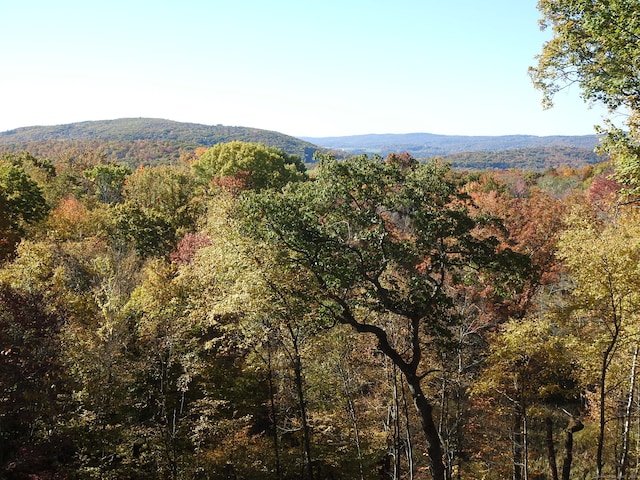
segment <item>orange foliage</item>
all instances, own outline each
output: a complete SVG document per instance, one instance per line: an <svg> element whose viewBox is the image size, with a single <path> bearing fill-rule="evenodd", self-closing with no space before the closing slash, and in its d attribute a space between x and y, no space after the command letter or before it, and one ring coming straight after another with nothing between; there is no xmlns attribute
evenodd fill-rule
<svg viewBox="0 0 640 480"><path fill-rule="evenodd" d="M50 231L54 231L59 238L64 239L69 239L82 236L90 227L91 222L90 213L86 206L79 201L73 196L68 196L60 201L56 209L51 212L47 223Z"/></svg>
<svg viewBox="0 0 640 480"><path fill-rule="evenodd" d="M251 183L251 172L240 170L234 175L215 177L211 180L213 184L222 189L231 193L238 193L249 188Z"/></svg>
<svg viewBox="0 0 640 480"><path fill-rule="evenodd" d="M549 284L557 280L560 269L560 264L555 257L557 237L563 226L563 217L567 206L561 201L532 188L526 196L514 197L506 193L495 190L484 191L480 188L474 188L470 194L480 213L496 217L502 221L505 230L496 228L490 229L485 234L495 235L501 242L501 248L509 249L528 256L534 270L534 276L525 289L517 298L513 298L506 314L512 316L519 316L525 313L540 286Z"/></svg>

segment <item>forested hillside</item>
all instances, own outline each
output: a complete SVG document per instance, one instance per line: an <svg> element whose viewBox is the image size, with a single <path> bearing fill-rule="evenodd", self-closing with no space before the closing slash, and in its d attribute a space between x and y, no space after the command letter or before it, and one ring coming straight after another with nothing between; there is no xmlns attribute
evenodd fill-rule
<svg viewBox="0 0 640 480"><path fill-rule="evenodd" d="M490 169L508 169L513 168L525 171L542 171L550 168L567 167L577 168L587 165L594 165L606 161L608 156L599 154L592 150L571 147L542 147L538 148L521 148L498 151L480 151L451 154L437 157L451 164L454 168L483 170Z"/></svg>
<svg viewBox="0 0 640 480"><path fill-rule="evenodd" d="M276 132L244 127L211 126L158 119L140 118L127 118L123 119L83 122L63 125L26 127L0 133L0 151L15 152L26 150L38 156L55 159L82 151L100 152L107 160L122 162L134 168L140 164L151 165L174 163L182 158L191 157L196 149L234 140L260 143L279 148L288 153L298 155L303 161L312 162L313 154L319 148L308 142Z"/></svg>
<svg viewBox="0 0 640 480"><path fill-rule="evenodd" d="M517 168L538 171L563 165L577 167L604 161L592 151L597 143L597 136L571 137L536 137L530 136L472 137L417 134L385 136L339 137L323 142L319 148L312 143L275 132L243 127L209 126L156 119L138 118L88 122L42 127L27 127L0 133L0 152L13 152L28 151L41 158L47 158L57 161L80 155L99 155L106 160L119 162L134 168L140 165L167 165L194 158L197 149L235 140L266 144L298 156L309 165L314 163L313 155L318 149L327 152L326 146L333 148L332 153L341 158L360 153L384 155L394 152L407 152L416 158L423 159L439 156L457 168L486 169L500 169Z"/></svg>

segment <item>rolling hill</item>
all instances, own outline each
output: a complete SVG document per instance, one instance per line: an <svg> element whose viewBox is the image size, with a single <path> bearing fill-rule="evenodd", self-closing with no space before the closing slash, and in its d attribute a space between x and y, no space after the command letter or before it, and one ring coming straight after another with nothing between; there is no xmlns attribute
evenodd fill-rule
<svg viewBox="0 0 640 480"><path fill-rule="evenodd" d="M494 136L472 136L440 135L425 133L410 133L408 134L376 134L334 137L301 137L305 140L325 148L340 150L353 154L375 154L384 156L392 152L407 152L419 159L438 157L458 168L471 169L502 169L515 168L525 170L541 170L561 166L578 167L584 165L600 163L606 159L593 152L599 141L597 135L573 136L544 136L522 135Z"/></svg>
<svg viewBox="0 0 640 480"><path fill-rule="evenodd" d="M608 160L607 158L596 154L593 150L574 147L555 146L543 147L517 148L507 150L491 151L480 151L455 153L439 157L444 161L449 163L456 169L480 170L501 169L516 169L526 171L542 171L552 168L564 166L576 168L586 165L594 165Z"/></svg>
<svg viewBox="0 0 640 480"><path fill-rule="evenodd" d="M341 137L309 137L297 138L276 132L246 127L216 125L212 126L147 118L124 118L115 120L91 121L52 126L33 126L0 132L0 152L30 151L34 155L55 160L84 152L97 152L107 160L121 162L130 166L168 164L193 156L196 149L234 140L258 142L279 148L288 153L297 155L308 164L313 162L313 155L317 150L332 151L339 157L363 153L385 156L392 152L407 152L419 160L439 156L457 168L476 169L496 169L517 168L527 170L542 170L563 165L578 167L582 165L598 163L605 160L592 152L599 139L595 135L579 136L554 136L542 137L526 135L496 136L456 136L425 133L345 136Z"/></svg>
<svg viewBox="0 0 640 480"><path fill-rule="evenodd" d="M425 158L466 152L491 151L551 147L566 147L593 150L598 143L597 135L573 136L544 136L522 135L492 136L473 136L441 135L426 133L410 133L408 134L376 134L333 137L301 137L302 139L319 146L332 149L340 149L354 154L361 153L375 153L383 156L391 152L405 151L417 158Z"/></svg>
<svg viewBox="0 0 640 480"><path fill-rule="evenodd" d="M54 158L59 152L69 148L84 149L100 149L108 159L125 163L130 165L171 163L201 147L210 147L218 143L236 140L262 143L279 148L288 153L297 155L306 162L310 162L318 147L303 140L276 132L252 128L216 125L212 126L159 119L143 118L124 118L115 120L91 121L52 126L36 126L20 128L0 133L0 151L10 151L29 150L35 155Z"/></svg>

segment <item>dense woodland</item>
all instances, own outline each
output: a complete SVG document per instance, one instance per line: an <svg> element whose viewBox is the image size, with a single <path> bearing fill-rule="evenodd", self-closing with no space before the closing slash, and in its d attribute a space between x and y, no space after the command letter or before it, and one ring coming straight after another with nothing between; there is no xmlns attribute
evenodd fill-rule
<svg viewBox="0 0 640 480"><path fill-rule="evenodd" d="M636 469L638 448L633 313L640 223L634 210L615 206L620 185L611 178L608 164L535 173L517 171L464 173L439 162L421 164L405 154L380 159L362 156L340 161L324 155L309 174L300 160L271 147L234 141L211 148L188 164L132 169L87 156L55 164L27 153L5 155L1 161L3 263L0 273L1 470L6 478L431 478L429 457L437 446L446 478L508 478L515 469L532 478L546 478L553 463L559 471L573 455L573 472L594 472L593 452L602 444L605 471L616 471L625 454L625 469ZM565 445L572 429L576 432L572 451Z"/></svg>
<svg viewBox="0 0 640 480"><path fill-rule="evenodd" d="M525 171L543 172L550 169L561 167L568 167L579 168L586 165L595 165L606 160L592 149L586 149L570 147L557 147L523 148L495 151L476 151L453 154L437 157L450 164L455 168L462 169L488 170L495 169L504 170L515 169Z"/></svg>
<svg viewBox="0 0 640 480"><path fill-rule="evenodd" d="M600 150L609 156L604 164L538 170L456 170L443 160L418 161L407 153L340 159L317 153L314 170L306 171L304 160L273 146L237 141L218 144L165 165L131 167L84 148L52 159L29 152L5 153L0 159L0 477L10 479L435 479L637 479L640 468L640 391L638 378L640 289L640 81L640 4L635 0L539 0L544 25L554 33L529 73L548 104L565 84L578 84L585 98L627 113L623 127L604 125Z"/></svg>

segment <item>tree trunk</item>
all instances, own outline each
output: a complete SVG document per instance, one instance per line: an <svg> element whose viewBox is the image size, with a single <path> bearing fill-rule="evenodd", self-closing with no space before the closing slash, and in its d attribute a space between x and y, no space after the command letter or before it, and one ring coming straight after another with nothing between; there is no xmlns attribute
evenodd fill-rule
<svg viewBox="0 0 640 480"><path fill-rule="evenodd" d="M409 480L414 480L413 450L413 442L411 436L410 425L410 421L409 410L406 397L404 383L402 385L402 392L403 410L405 422L406 438L406 451L408 466Z"/></svg>
<svg viewBox="0 0 640 480"><path fill-rule="evenodd" d="M529 466L528 462L529 456L529 438L528 417L527 413L526 406L523 406L523 439L524 459L523 466L524 480L529 480Z"/></svg>
<svg viewBox="0 0 640 480"><path fill-rule="evenodd" d="M338 366L338 372L342 380L344 393L346 398L348 412L354 428L354 438L357 455L360 479L364 480L364 472L361 448L360 439L360 434L357 415L351 393L350 384L350 377L348 371L344 369L341 362Z"/></svg>
<svg viewBox="0 0 640 480"><path fill-rule="evenodd" d="M424 395L420 383L420 379L417 375L409 373L405 373L405 378L416 407L428 445L427 449L431 465L431 471L433 480L445 480L445 466L443 460L443 455L440 437L433 416L433 407Z"/></svg>
<svg viewBox="0 0 640 480"><path fill-rule="evenodd" d="M445 480L451 480L453 470L454 454L451 443L450 432L448 428L449 414L449 400L448 389L449 385L448 380L449 380L448 375L444 374L441 379L441 384L439 420L438 430L439 430L442 440L443 455L445 460Z"/></svg>
<svg viewBox="0 0 640 480"><path fill-rule="evenodd" d="M310 428L308 422L306 406L306 401L304 395L302 372L302 363L297 344L294 342L295 355L294 362L294 367L295 381L299 404L302 426L305 461L308 480L313 480L313 473L311 449Z"/></svg>
<svg viewBox="0 0 640 480"><path fill-rule="evenodd" d="M276 473L278 480L282 480L282 472L280 456L280 449L278 433L278 414L275 399L275 389L273 376L272 359L272 350L271 339L267 343L267 370L270 404L272 419L271 419L274 431L273 434L273 442L276 466Z"/></svg>
<svg viewBox="0 0 640 480"><path fill-rule="evenodd" d="M520 405L516 405L516 410L514 416L512 439L513 451L513 471L512 480L523 480L523 446L522 417Z"/></svg>
<svg viewBox="0 0 640 480"><path fill-rule="evenodd" d="M612 318L610 329L611 333L611 337L606 348L602 354L602 361L600 374L599 395L599 429L596 458L597 476L599 479L603 474L604 463L603 456L605 438L606 414L605 401L608 369L612 360L614 350L620 333L622 316L618 314L618 307L613 294L610 294Z"/></svg>
<svg viewBox="0 0 640 480"><path fill-rule="evenodd" d="M401 433L399 403L397 366L394 364L392 369L393 377L393 386L392 390L393 394L393 426L394 424L393 433L394 466L394 479L398 479L401 478Z"/></svg>
<svg viewBox="0 0 640 480"><path fill-rule="evenodd" d="M559 480L558 475L557 463L556 459L556 455L553 438L553 422L551 418L547 416L545 419L546 431L546 440L548 453L548 457L550 473L551 480Z"/></svg>
<svg viewBox="0 0 640 480"><path fill-rule="evenodd" d="M573 455L573 435L584 428L584 426L580 420L572 418L570 423L565 432L565 456L563 461L562 474L562 480L570 480L570 474Z"/></svg>
<svg viewBox="0 0 640 480"><path fill-rule="evenodd" d="M619 467L619 478L624 480L628 464L628 459L631 423L631 416L633 404L633 399L636 382L636 367L639 350L638 344L635 346L631 368L629 392L625 411L623 435L623 442L620 462Z"/></svg>
<svg viewBox="0 0 640 480"><path fill-rule="evenodd" d="M411 362L406 362L398 351L391 346L386 332L378 326L357 322L348 305L342 299L334 298L343 308L340 319L342 323L350 325L360 333L374 334L378 341L378 347L400 370L404 376L416 408L427 443L427 448L433 480L445 480L445 466L442 445L438 429L433 417L433 407L424 394L421 387L421 378L417 374L418 369L422 355L419 333L420 317L412 318L412 339L411 339L413 355Z"/></svg>
<svg viewBox="0 0 640 480"><path fill-rule="evenodd" d="M614 342L611 342L609 346L603 354L602 364L601 366L599 388L599 429L597 445L596 460L596 470L597 478L601 477L603 473L603 468L604 464L603 459L604 442L605 438L606 417L605 399L606 401L606 384L610 352L613 350Z"/></svg>

